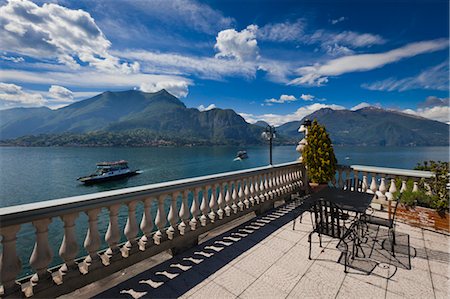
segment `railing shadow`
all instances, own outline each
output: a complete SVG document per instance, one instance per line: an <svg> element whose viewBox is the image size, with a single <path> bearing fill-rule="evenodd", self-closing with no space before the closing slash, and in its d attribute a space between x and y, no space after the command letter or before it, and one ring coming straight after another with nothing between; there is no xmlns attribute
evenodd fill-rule
<svg viewBox="0 0 450 299"><path fill-rule="evenodd" d="M244 255L251 249L284 225L292 221L294 217L306 211L306 206L300 201L295 201L272 210L218 236L205 242L131 278L95 296L95 298L147 298L172 298L181 296L199 284L209 279L213 279L215 274L239 256Z"/></svg>

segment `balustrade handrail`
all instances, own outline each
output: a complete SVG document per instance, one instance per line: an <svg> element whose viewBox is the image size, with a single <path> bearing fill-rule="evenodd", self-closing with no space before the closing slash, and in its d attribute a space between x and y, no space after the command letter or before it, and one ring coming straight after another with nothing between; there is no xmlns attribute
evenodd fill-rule
<svg viewBox="0 0 450 299"><path fill-rule="evenodd" d="M423 178L430 178L434 177L434 173L430 171L413 170L396 168L378 167L374 166L354 165L347 166L343 165L339 165L340 168L349 168L356 171L362 172L373 173L377 173L391 175L402 176L406 177Z"/></svg>
<svg viewBox="0 0 450 299"><path fill-rule="evenodd" d="M233 180L238 180L247 176L261 174L268 170L272 170L300 165L300 162L295 161L276 165L272 165L237 171L221 173L191 178L170 181L146 185L96 193L44 201L0 208L0 228L20 224L28 223L38 219L56 217L70 213L79 212L102 207L110 206L116 203L125 203L139 199L154 197L161 194L169 193L185 189L191 189L197 186L220 181Z"/></svg>

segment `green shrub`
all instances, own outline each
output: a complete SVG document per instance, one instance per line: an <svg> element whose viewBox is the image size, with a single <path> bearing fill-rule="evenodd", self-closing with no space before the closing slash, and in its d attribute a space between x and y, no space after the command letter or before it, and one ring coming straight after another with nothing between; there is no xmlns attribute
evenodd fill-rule
<svg viewBox="0 0 450 299"><path fill-rule="evenodd" d="M329 135L326 131L325 127L319 124L315 119L308 131L307 140L307 144L303 153L304 159L307 169L308 176L311 182L318 183L328 183L335 175L337 166L337 162Z"/></svg>

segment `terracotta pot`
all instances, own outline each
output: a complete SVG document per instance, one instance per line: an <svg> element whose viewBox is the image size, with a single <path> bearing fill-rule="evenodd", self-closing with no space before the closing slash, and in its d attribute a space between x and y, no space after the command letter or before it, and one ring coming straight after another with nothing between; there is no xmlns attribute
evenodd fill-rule
<svg viewBox="0 0 450 299"><path fill-rule="evenodd" d="M397 213L396 217L400 220L409 224L413 226L424 228L432 229L437 231L441 231L445 232L450 233L449 215L448 211L443 212L441 211L439 212L433 209L418 206L416 207L405 206L404 204L400 204L397 208Z"/></svg>
<svg viewBox="0 0 450 299"><path fill-rule="evenodd" d="M314 193L318 192L323 189L327 187L329 185L326 183L314 183L310 182L309 184L310 188L310 190Z"/></svg>

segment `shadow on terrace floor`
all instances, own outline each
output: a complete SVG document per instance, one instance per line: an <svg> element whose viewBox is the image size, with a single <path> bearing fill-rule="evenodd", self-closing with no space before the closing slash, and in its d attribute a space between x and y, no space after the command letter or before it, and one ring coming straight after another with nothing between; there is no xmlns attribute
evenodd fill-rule
<svg viewBox="0 0 450 299"><path fill-rule="evenodd" d="M305 206L297 202L293 202L272 210L241 225L201 244L135 276L102 293L98 294L95 298L130 298L130 294L134 298L170 298L179 297L206 280L213 278L215 274L237 258L245 256L248 251L256 245L263 241L273 233L293 219L294 215L301 213L305 210Z"/></svg>

